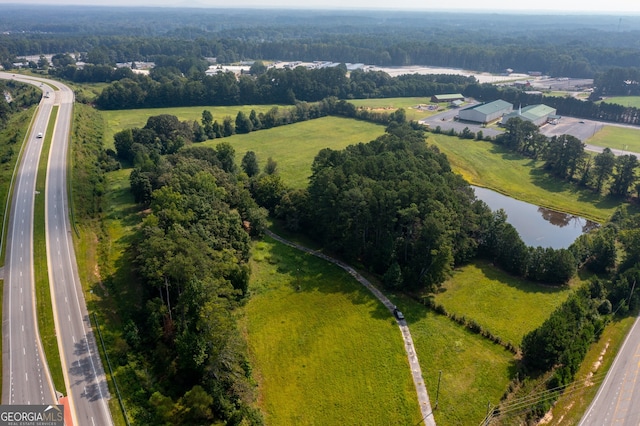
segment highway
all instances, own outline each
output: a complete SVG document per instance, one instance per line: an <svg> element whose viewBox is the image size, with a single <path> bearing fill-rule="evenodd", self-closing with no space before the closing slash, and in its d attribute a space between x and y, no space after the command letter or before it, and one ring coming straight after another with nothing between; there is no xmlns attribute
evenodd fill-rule
<svg viewBox="0 0 640 426"><path fill-rule="evenodd" d="M25 146L14 185L11 210L9 216L7 235L4 296L3 301L3 381L2 404L54 404L57 400L50 373L44 355L38 330L34 288L35 284L33 265L33 221L35 197L44 195L35 193L38 164L43 140L35 136L40 132L45 132L54 100L43 98Z"/></svg>
<svg viewBox="0 0 640 426"><path fill-rule="evenodd" d="M77 426L112 425L113 421L108 406L109 394L106 378L91 325L77 269L68 209L67 178L67 157L74 99L73 91L59 82L23 77L32 83L45 85L43 90L51 92L50 98L43 98L43 105L49 105L49 113L53 104L60 106L54 127L48 163L45 194L37 194L45 197L45 216L48 268L56 331L70 410L73 424ZM32 239L26 234L11 234L11 240L28 240L30 246ZM17 214L10 215L33 223L32 213L28 216L14 209ZM15 380L11 387L13 393L24 387L24 381ZM13 330L13 315L5 315L3 326L10 325ZM34 126L34 134L41 132L46 133L46 119L42 128ZM7 347L12 354L16 352L12 341ZM9 265L9 277L14 275L13 264ZM14 258L12 243L9 255ZM48 372L39 376L49 377ZM5 376L9 364L5 364ZM0 73L0 78L8 75ZM5 393L3 388L3 403Z"/></svg>
<svg viewBox="0 0 640 426"><path fill-rule="evenodd" d="M590 406L580 422L579 426L605 426L609 425L624 426L638 426L640 422L640 389L639 385L640 373L640 316L635 322L624 342Z"/></svg>

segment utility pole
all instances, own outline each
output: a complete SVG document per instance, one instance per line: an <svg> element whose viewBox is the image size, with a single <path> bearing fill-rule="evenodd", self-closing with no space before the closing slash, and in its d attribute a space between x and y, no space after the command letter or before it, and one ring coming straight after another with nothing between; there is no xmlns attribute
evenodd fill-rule
<svg viewBox="0 0 640 426"><path fill-rule="evenodd" d="M437 389L436 395L435 408L433 409L437 410L438 408L439 393L441 380L442 374L442 369L441 371L440 369L439 374Z"/></svg>

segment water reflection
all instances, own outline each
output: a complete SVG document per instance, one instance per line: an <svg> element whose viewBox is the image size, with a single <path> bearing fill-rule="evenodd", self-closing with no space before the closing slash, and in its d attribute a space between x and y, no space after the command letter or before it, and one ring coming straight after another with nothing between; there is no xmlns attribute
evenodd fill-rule
<svg viewBox="0 0 640 426"><path fill-rule="evenodd" d="M595 222L590 221L578 216L562 213L514 199L488 189L477 187L473 187L477 198L482 200L494 211L502 208L506 213L508 222L515 227L526 245L559 248L566 248L573 243L578 236L600 226Z"/></svg>

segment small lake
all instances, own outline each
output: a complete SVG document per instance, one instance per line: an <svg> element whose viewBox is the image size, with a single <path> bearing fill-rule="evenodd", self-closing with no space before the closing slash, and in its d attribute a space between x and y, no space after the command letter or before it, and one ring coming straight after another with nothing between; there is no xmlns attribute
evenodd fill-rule
<svg viewBox="0 0 640 426"><path fill-rule="evenodd" d="M509 197L488 189L472 186L478 199L483 200L494 212L501 208L507 213L507 222L514 226L526 245L536 247L567 248L582 234L598 227L598 224L580 217L551 210L521 201Z"/></svg>

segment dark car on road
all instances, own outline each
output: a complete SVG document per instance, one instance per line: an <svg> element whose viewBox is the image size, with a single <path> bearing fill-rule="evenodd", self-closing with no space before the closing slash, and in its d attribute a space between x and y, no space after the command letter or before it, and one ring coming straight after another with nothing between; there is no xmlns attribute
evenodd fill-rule
<svg viewBox="0 0 640 426"><path fill-rule="evenodd" d="M395 307L394 306L393 312L394 316L399 320L404 320L405 318L402 312L397 309L399 308Z"/></svg>

